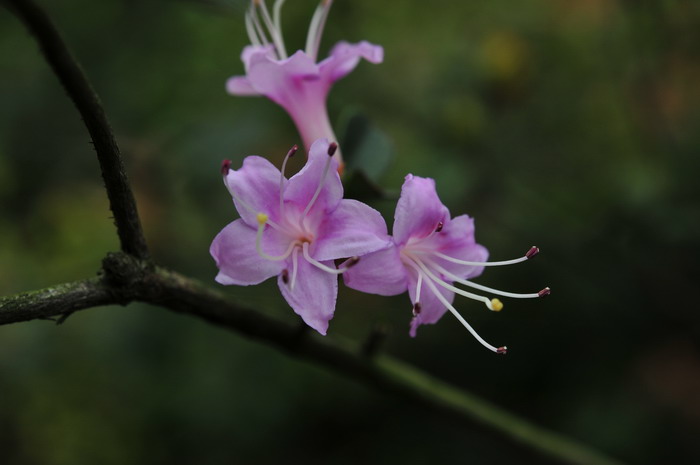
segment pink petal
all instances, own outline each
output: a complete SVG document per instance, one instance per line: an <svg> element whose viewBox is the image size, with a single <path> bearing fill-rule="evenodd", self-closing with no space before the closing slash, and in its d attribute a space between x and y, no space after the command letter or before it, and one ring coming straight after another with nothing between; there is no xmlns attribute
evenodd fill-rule
<svg viewBox="0 0 700 465"><path fill-rule="evenodd" d="M356 200L343 199L332 213L326 215L323 222L320 226L317 239L312 250L312 256L321 261L362 255L391 246L392 242L387 233L386 223L380 213L372 208Z"/></svg>
<svg viewBox="0 0 700 465"><path fill-rule="evenodd" d="M387 296L401 294L407 290L407 271L401 261L398 248L392 245L388 248L362 256L357 264L342 274L345 285L353 289L363 292Z"/></svg>
<svg viewBox="0 0 700 465"><path fill-rule="evenodd" d="M393 229L393 235L396 243L402 245L406 243L410 237L423 238L435 230L439 222L449 221L449 211L441 202L435 190L435 183L433 179L414 176L409 173L405 179L395 213L395 219Z"/></svg>
<svg viewBox="0 0 700 465"><path fill-rule="evenodd" d="M418 326L425 324L434 324L447 312L447 308L441 302L424 279L422 286L420 300L421 308L420 313L412 319L409 333L411 337L415 337ZM417 278L416 272L412 270L408 278L408 289L411 302L415 305L416 302ZM451 304L454 300L454 293L435 283L434 286L445 298Z"/></svg>
<svg viewBox="0 0 700 465"><path fill-rule="evenodd" d="M330 212L337 207L343 195L343 188L338 173L338 162L333 157L328 170L323 180L324 167L329 159L328 151L329 143L328 139L318 139L311 147L306 165L295 175L291 178L284 192L284 201L291 201L304 210L314 195L320 182L323 182L323 187L312 207L311 211L322 212Z"/></svg>
<svg viewBox="0 0 700 465"><path fill-rule="evenodd" d="M226 90L229 94L241 96L258 96L261 94L255 90L250 83L247 77L241 76L234 76L227 80L226 85Z"/></svg>
<svg viewBox="0 0 700 465"><path fill-rule="evenodd" d="M351 44L347 42L340 42L334 46L328 58L319 63L323 80L328 82L329 84L338 80L350 73L357 65L362 57L370 62L377 64L383 61L384 52L381 46L374 45L366 41L363 41L356 44Z"/></svg>
<svg viewBox="0 0 700 465"><path fill-rule="evenodd" d="M476 243L474 237L474 220L467 215L461 215L448 222L440 233L436 234L426 241L425 247L434 247L437 251L454 258L467 261L482 262L486 261L489 255L486 248ZM484 266L473 266L456 264L438 257L431 257L431 259L444 268L462 278L467 279L479 276L484 270Z"/></svg>
<svg viewBox="0 0 700 465"><path fill-rule="evenodd" d="M228 188L235 194L234 203L242 219L250 226L257 229L258 225L256 214L265 213L274 221L278 220L279 208L279 187L281 174L279 170L267 160L258 156L249 156L244 159L242 167L237 170L230 170L225 179Z"/></svg>
<svg viewBox="0 0 700 465"><path fill-rule="evenodd" d="M220 270L216 278L217 282L226 285L254 285L280 273L285 266L283 262L277 262L264 259L256 252L255 245L256 231L239 219L229 224L216 236L211 245L210 252Z"/></svg>
<svg viewBox="0 0 700 465"><path fill-rule="evenodd" d="M308 91L304 89L307 82L317 81L319 77L319 69L312 59L302 51L298 51L286 60L275 60L261 53L253 54L250 59L247 75L251 85L256 91L286 108L290 107L298 100L304 98L303 94Z"/></svg>
<svg viewBox="0 0 700 465"><path fill-rule="evenodd" d="M305 323L323 335L327 332L329 322L333 317L337 297L338 283L337 275L328 273L309 263L299 253L297 275L294 290L291 289L291 281L285 283L280 275L278 284L283 296L296 313L301 316ZM322 262L327 266L334 268L333 261Z"/></svg>

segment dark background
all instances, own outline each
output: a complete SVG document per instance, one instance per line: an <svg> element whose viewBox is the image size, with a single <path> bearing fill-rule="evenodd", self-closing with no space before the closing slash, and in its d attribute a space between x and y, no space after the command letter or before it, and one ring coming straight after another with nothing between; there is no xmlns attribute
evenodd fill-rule
<svg viewBox="0 0 700 465"><path fill-rule="evenodd" d="M329 19L322 54L337 40L368 40L385 46L386 63L376 66L365 63L333 89L328 103L333 121L349 111L362 112L393 140L395 159L381 180L385 187L398 190L407 172L436 179L440 196L454 214L468 213L477 219L477 238L497 260L519 256L535 243L543 249L538 259L519 266L489 269L477 282L524 293L552 286L552 297L538 301L506 300L503 313L487 313L480 304L458 297L455 305L489 342L510 347L506 358L484 350L450 315L409 339L410 304L406 295L393 298L365 295L342 287L328 337L364 338L377 323L392 327L386 351L527 418L629 462L644 464L700 462L700 316L695 298L700 246L699 163L700 137L700 3L693 0L637 1L591 0L396 1L337 0ZM60 327L47 320L0 327L0 463L58 465L146 463L259 464L303 461L308 464L401 463L537 463L501 439L446 423L431 414L197 320L143 305L81 311ZM243 2L84 0L45 3L100 95L124 153L149 242L157 261L213 284L216 269L207 251L213 236L236 215L219 175L219 160L261 154L278 164L289 146L300 140L286 113L263 98L235 98L224 94L224 80L243 71L238 56L247 39L243 26ZM104 254L118 246L94 154L79 117L23 27L5 9L0 11L0 294L6 295L94 275ZM297 319L270 282L254 288L226 288L232 297L289 322ZM287 47L301 47L315 2L288 0L283 14ZM391 220L394 202L372 202Z"/></svg>

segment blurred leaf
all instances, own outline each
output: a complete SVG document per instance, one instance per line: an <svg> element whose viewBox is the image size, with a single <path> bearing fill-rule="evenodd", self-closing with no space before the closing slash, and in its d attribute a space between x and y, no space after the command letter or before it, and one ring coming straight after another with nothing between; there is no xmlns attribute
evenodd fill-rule
<svg viewBox="0 0 700 465"><path fill-rule="evenodd" d="M366 117L361 113L354 111L348 111L342 116L338 126L341 137L343 155L346 165L346 172L350 175L355 172L362 172L369 182L377 183L380 178L386 171L392 161L394 149L392 141Z"/></svg>

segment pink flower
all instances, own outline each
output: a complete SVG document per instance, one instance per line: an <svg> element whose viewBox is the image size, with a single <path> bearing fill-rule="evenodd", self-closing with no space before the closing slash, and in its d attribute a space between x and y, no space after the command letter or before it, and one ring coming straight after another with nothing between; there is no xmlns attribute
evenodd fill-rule
<svg viewBox="0 0 700 465"><path fill-rule="evenodd" d="M283 175L288 158L296 152L296 146L287 154L280 173L267 159L256 156L248 156L239 170L231 170L228 160L223 166L224 182L230 193L241 218L230 223L214 239L210 251L219 269L216 281L225 285L253 285L278 275L278 284L283 296L294 310L310 326L325 335L335 308L339 275L358 262L360 256L390 246L385 222L377 211L356 200L343 199L343 188L337 171L338 161L332 158L337 146L322 138L312 145L306 165L288 181ZM334 259L351 257L341 268L336 267Z"/></svg>
<svg viewBox="0 0 700 465"><path fill-rule="evenodd" d="M343 275L346 286L365 292L382 295L398 295L408 290L413 306L413 317L410 327L410 335L415 337L417 328L422 324L434 324L448 309L463 324L482 345L497 353L506 353L506 347L494 347L481 338L452 305L455 293L482 302L492 311L500 311L504 305L498 300L471 293L455 287L454 282L497 295L519 298L541 297L550 293L549 287L537 293L519 294L504 292L474 283L468 280L480 275L486 266L506 265L525 261L538 253L539 249L532 247L525 256L517 259L499 262L486 262L489 252L475 241L473 219L466 215L451 218L448 210L441 202L436 192L434 180L408 175L403 185L401 195L396 208L392 246L364 256L361 262Z"/></svg>
<svg viewBox="0 0 700 465"><path fill-rule="evenodd" d="M283 0L276 0L271 15L264 1L253 0L245 18L247 31L252 45L245 47L241 56L247 75L231 77L225 86L230 94L242 96L265 96L283 107L292 118L300 133L307 150L319 137L337 141L330 123L326 106L327 96L333 83L351 72L363 58L373 63L380 63L383 59L383 48L364 41L354 44L342 42L335 45L327 58L317 63L317 56L323 30L332 0L322 0L312 19L307 38L305 51L299 50L288 57L283 39L280 18L280 12ZM342 167L342 159L339 149L335 155Z"/></svg>

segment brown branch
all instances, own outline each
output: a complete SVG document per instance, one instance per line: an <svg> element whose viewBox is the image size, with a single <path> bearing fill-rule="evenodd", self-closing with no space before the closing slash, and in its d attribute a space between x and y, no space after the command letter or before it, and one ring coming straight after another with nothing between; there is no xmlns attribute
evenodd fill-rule
<svg viewBox="0 0 700 465"><path fill-rule="evenodd" d="M135 200L130 187L118 147L98 97L77 62L68 49L59 33L47 15L35 4L30 0L1 0L25 25L38 42L46 59L80 113L94 144L118 234L122 250L139 258L148 258L148 252L138 215Z"/></svg>
<svg viewBox="0 0 700 465"><path fill-rule="evenodd" d="M278 321L257 311L234 304L223 294L197 281L122 253L109 254L103 263L104 269L100 277L15 296L0 298L0 325L42 317L46 318L94 306L141 301L200 318L218 326L229 328L248 337L276 347L290 355L325 367L374 388L408 400L465 425L479 425L521 447L548 457L558 463L614 465L618 462L565 437L532 424L477 397L426 374L389 356L383 355L368 357L361 346L318 336L309 332L300 333L297 326Z"/></svg>

